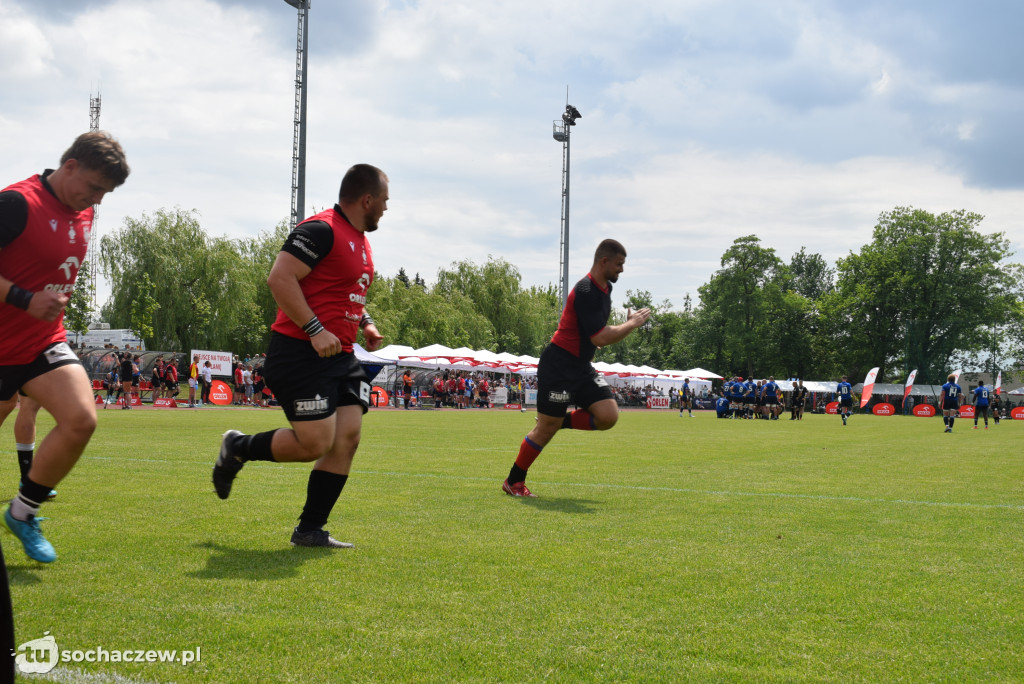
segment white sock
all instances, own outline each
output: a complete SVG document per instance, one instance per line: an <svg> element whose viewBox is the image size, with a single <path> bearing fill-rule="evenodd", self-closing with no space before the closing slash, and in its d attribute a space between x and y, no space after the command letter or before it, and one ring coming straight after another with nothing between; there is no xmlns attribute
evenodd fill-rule
<svg viewBox="0 0 1024 684"><path fill-rule="evenodd" d="M26 521L37 515L40 507L40 503L32 502L19 493L11 502L10 507L10 513L13 518L22 521Z"/></svg>

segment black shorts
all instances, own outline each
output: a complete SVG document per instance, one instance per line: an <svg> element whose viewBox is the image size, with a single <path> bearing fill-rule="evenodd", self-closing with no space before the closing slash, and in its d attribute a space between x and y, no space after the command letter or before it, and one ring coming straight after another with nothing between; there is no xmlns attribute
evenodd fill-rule
<svg viewBox="0 0 1024 684"><path fill-rule="evenodd" d="M840 401L840 406L845 407L852 408L852 397L843 397Z"/></svg>
<svg viewBox="0 0 1024 684"><path fill-rule="evenodd" d="M958 410L960 406L958 399L953 399L945 398L943 406L943 410Z"/></svg>
<svg viewBox="0 0 1024 684"><path fill-rule="evenodd" d="M368 409L370 398L369 379L353 353L344 353L325 358L319 357L309 341L294 338L274 332L271 337L264 369L265 383L272 390L290 422L319 420L333 416L339 406L360 405L365 413Z"/></svg>
<svg viewBox="0 0 1024 684"><path fill-rule="evenodd" d="M9 400L24 384L46 373L62 366L73 364L82 365L80 360L66 343L60 342L49 345L34 361L27 364L0 366L0 401Z"/></svg>
<svg viewBox="0 0 1024 684"><path fill-rule="evenodd" d="M585 409L602 399L615 399L606 380L595 371L589 362L584 362L555 344L548 344L539 358L537 379L538 383L537 402L538 412L544 415L555 417L565 417L570 402Z"/></svg>

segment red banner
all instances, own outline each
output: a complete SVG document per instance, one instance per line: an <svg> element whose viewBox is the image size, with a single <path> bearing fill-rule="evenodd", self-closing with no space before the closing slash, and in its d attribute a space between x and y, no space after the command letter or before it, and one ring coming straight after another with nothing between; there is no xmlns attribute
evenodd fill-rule
<svg viewBox="0 0 1024 684"><path fill-rule="evenodd" d="M975 407L972 405L962 405L959 410L959 417L964 418L973 418L975 415Z"/></svg>
<svg viewBox="0 0 1024 684"><path fill-rule="evenodd" d="M522 409L522 408L521 404L505 404L504 407L506 409L511 409L518 410Z"/></svg>
<svg viewBox="0 0 1024 684"><path fill-rule="evenodd" d="M932 417L936 415L936 410L931 404L919 404L913 408L913 415L923 417Z"/></svg>
<svg viewBox="0 0 1024 684"><path fill-rule="evenodd" d="M209 396L210 403L221 406L230 405L232 401L233 395L231 388L228 384L221 380L213 380L210 387Z"/></svg>
<svg viewBox="0 0 1024 684"><path fill-rule="evenodd" d="M1017 407L1011 410L1010 415L1012 419L1020 420L1024 420L1024 406L1020 407Z"/></svg>
<svg viewBox="0 0 1024 684"><path fill-rule="evenodd" d="M884 416L895 415L896 410L893 404L884 402L873 405L872 412L875 415Z"/></svg>
<svg viewBox="0 0 1024 684"><path fill-rule="evenodd" d="M153 407L175 408L177 407L177 403L175 399L171 398L158 398L154 400Z"/></svg>
<svg viewBox="0 0 1024 684"><path fill-rule="evenodd" d="M657 396L647 398L647 408L652 409L666 409L671 408L669 397Z"/></svg>
<svg viewBox="0 0 1024 684"><path fill-rule="evenodd" d="M827 414L833 414L833 415L838 413L839 403L835 401L833 401L826 404L825 410Z"/></svg>

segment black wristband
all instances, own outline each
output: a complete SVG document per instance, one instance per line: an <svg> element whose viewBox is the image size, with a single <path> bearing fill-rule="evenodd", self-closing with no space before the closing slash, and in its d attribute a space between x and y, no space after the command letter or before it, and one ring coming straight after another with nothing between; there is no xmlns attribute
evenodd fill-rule
<svg viewBox="0 0 1024 684"><path fill-rule="evenodd" d="M312 337L324 330L324 326L321 323L316 315L301 328L310 337Z"/></svg>
<svg viewBox="0 0 1024 684"><path fill-rule="evenodd" d="M5 300L7 304L11 305L24 310L28 310L32 297L34 296L34 292L29 291L17 286L12 283Z"/></svg>
<svg viewBox="0 0 1024 684"><path fill-rule="evenodd" d="M359 324L359 328L364 328L368 325L375 324L374 320L369 316L369 314L364 311L361 317Z"/></svg>

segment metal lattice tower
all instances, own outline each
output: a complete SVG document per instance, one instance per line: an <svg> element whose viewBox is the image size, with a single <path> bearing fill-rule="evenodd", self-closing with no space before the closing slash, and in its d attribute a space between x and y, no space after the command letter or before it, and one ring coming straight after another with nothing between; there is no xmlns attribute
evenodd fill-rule
<svg viewBox="0 0 1024 684"><path fill-rule="evenodd" d="M569 254L570 158L570 127L575 126L576 119L583 117L574 106L567 104L566 109L560 120L555 120L553 124L553 139L563 143L562 199L561 210L560 265L560 285L559 289L562 308L566 304L569 288L569 274L568 270Z"/></svg>
<svg viewBox="0 0 1024 684"><path fill-rule="evenodd" d="M98 310L97 293L97 271L98 233L97 227L98 207L93 206L94 214L91 227L90 237L85 261L89 263L89 291L90 303L94 311ZM95 96L90 95L90 132L99 131L99 124L101 108L101 95L98 91Z"/></svg>
<svg viewBox="0 0 1024 684"><path fill-rule="evenodd" d="M308 53L308 14L312 0L284 0L298 10L296 78L293 149L292 192L290 226L293 228L304 219L305 194L306 128L306 93Z"/></svg>

